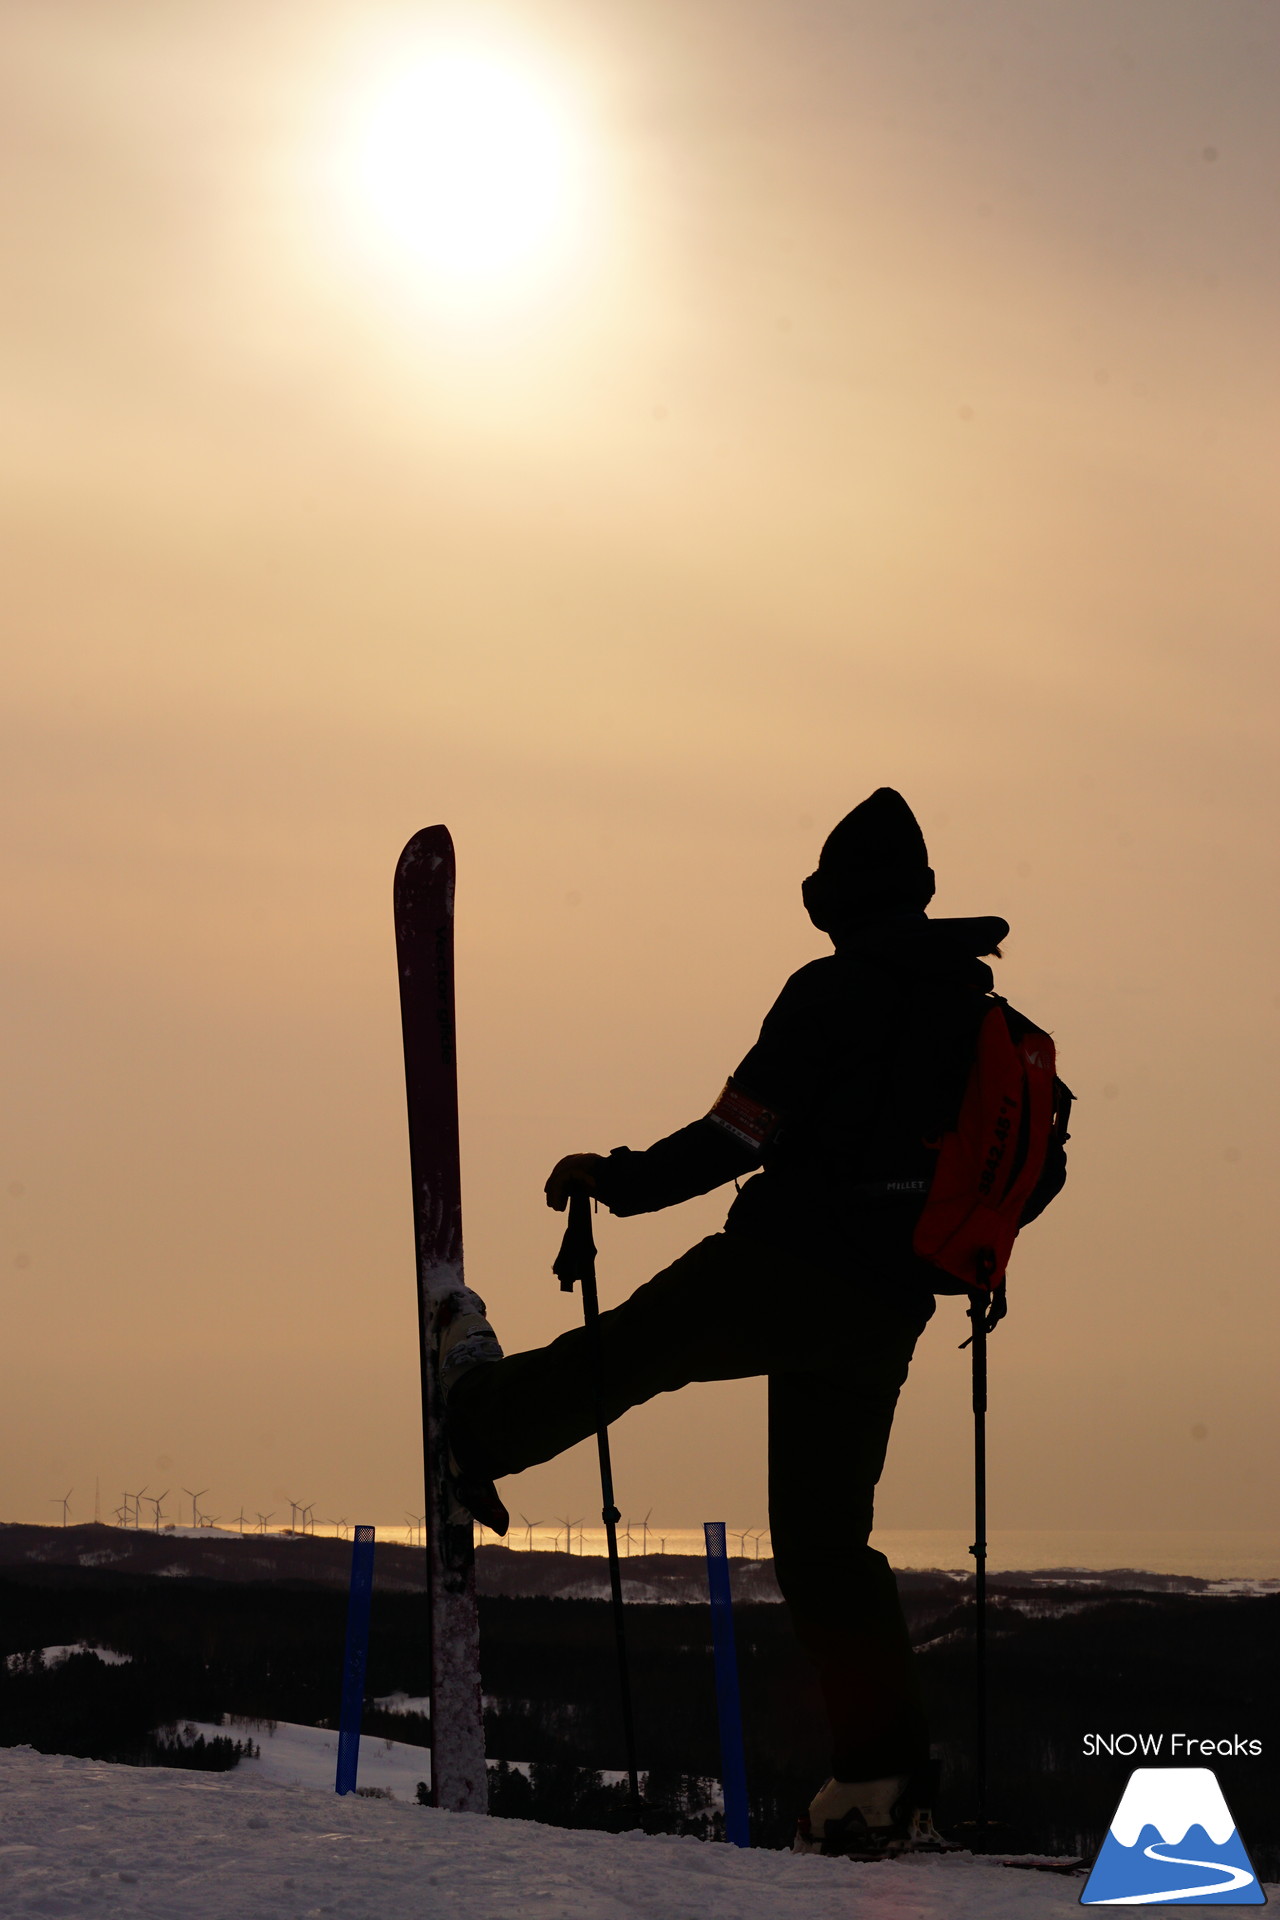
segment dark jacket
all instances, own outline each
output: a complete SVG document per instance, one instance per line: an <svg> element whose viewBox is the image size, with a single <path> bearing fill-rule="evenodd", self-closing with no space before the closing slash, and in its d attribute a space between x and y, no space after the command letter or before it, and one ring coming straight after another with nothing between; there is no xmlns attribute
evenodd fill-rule
<svg viewBox="0 0 1280 1920"><path fill-rule="evenodd" d="M619 1147L606 1159L597 1179L598 1196L617 1215L661 1209L761 1168L734 1200L725 1227L792 1244L842 1242L872 1210L894 1209L906 1242L922 1201L893 1196L892 1187L928 1176L935 1157L925 1145L955 1121L993 975L979 955L993 952L1009 929L1002 919L930 920L923 912L876 915L837 937L835 953L807 964L789 979L712 1112L638 1153Z"/></svg>

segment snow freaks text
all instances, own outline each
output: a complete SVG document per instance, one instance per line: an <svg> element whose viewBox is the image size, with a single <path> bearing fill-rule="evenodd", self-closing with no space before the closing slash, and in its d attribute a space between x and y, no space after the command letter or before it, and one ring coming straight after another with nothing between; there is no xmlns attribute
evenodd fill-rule
<svg viewBox="0 0 1280 1920"><path fill-rule="evenodd" d="M1263 1752L1260 1738L1237 1734L1214 1737L1189 1736L1183 1732L1138 1734L1127 1732L1106 1734L1094 1732L1083 1736L1082 1752L1085 1757L1112 1756L1132 1757L1138 1755L1157 1757L1167 1752L1169 1758L1258 1757Z"/></svg>

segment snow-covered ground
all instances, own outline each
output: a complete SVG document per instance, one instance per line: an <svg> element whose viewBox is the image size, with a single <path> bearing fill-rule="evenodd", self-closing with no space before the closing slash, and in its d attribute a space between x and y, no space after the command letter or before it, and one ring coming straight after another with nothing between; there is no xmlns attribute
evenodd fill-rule
<svg viewBox="0 0 1280 1920"><path fill-rule="evenodd" d="M393 1714L430 1716L430 1695L411 1695L403 1691L397 1691L387 1695L373 1698L371 1704L374 1708Z"/></svg>
<svg viewBox="0 0 1280 1920"><path fill-rule="evenodd" d="M220 1723L180 1722L179 1729L189 1729L207 1741L217 1738L252 1741L261 1755L238 1762L246 1775L283 1786L298 1786L334 1794L338 1743L338 1731L288 1723L234 1718ZM395 1799L416 1802L418 1782L430 1782L430 1750L401 1742L365 1735L360 1742L357 1787L391 1794Z"/></svg>
<svg viewBox="0 0 1280 1920"><path fill-rule="evenodd" d="M868 1866L680 1839L570 1832L524 1822L489 1819L281 1784L248 1765L225 1774L120 1767L15 1749L0 1750L0 1912L9 1920L29 1916L105 1914L187 1920L312 1920L331 1913L347 1920L714 1920L999 1920L1047 1920L1077 1914L1080 1880L1007 1869L963 1855Z"/></svg>
<svg viewBox="0 0 1280 1920"><path fill-rule="evenodd" d="M237 1763L245 1774L285 1786L301 1786L331 1794L335 1789L338 1737L337 1730L226 1715L221 1722L182 1721L168 1731L191 1744L196 1736L208 1742L218 1738L252 1742L260 1752ZM431 1750L404 1742L367 1734L362 1737L358 1756L357 1789L417 1804L418 1785L431 1783ZM373 1702L388 1711L409 1713L429 1710L429 1700L396 1693L385 1700L408 1705L386 1706L384 1699ZM707 1782L706 1806L723 1809L718 1782ZM625 1771L602 1769L599 1776L604 1784L618 1784L626 1779ZM518 1760L509 1763L513 1770L529 1774L530 1763ZM647 1776L642 1769L640 1776L642 1792ZM492 1769L500 1763L491 1758L487 1763Z"/></svg>
<svg viewBox="0 0 1280 1920"><path fill-rule="evenodd" d="M5 1665L12 1672L26 1666L41 1664L48 1669L58 1666L74 1656L89 1654L105 1665L118 1665L131 1663L133 1656L106 1648L93 1643L81 1642L68 1645L58 1645L7 1655Z"/></svg>

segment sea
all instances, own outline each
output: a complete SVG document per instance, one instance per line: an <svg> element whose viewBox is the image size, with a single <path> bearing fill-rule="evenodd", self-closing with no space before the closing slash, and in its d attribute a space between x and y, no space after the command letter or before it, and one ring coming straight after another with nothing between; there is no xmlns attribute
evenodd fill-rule
<svg viewBox="0 0 1280 1920"><path fill-rule="evenodd" d="M1280 1581L1280 1529L1137 1530L1133 1529L992 1529L988 1535L988 1570L995 1572L1065 1569L1100 1572L1124 1569L1225 1581ZM898 1569L972 1570L971 1533L960 1530L877 1529L870 1541ZM557 1551L596 1556L606 1553L605 1529L576 1520L528 1526L516 1520L504 1543L513 1551ZM664 1527L650 1522L625 1522L618 1532L623 1557L641 1553L704 1554L703 1528ZM769 1558L771 1549L768 1530L727 1526L729 1554L734 1558ZM411 1527L379 1528L377 1538L409 1542L420 1537ZM493 1545L497 1537L478 1527L477 1541Z"/></svg>
<svg viewBox="0 0 1280 1920"><path fill-rule="evenodd" d="M1280 1589L1280 1529L994 1529L988 1533L987 1569L992 1572L1136 1572ZM972 1572L971 1533L961 1529L883 1529L874 1530L870 1542L899 1570ZM537 1551L603 1557L607 1550L605 1529L576 1517L530 1523L516 1516L504 1541L477 1524L475 1535L477 1545L502 1545L511 1552ZM664 1526L652 1519L623 1521L617 1530L622 1558L647 1554L701 1556L707 1551L703 1528ZM725 1523L729 1558L769 1560L772 1551L769 1530ZM375 1524L375 1539L388 1544L424 1546L421 1520L408 1523ZM351 1523L317 1520L305 1529L308 1537L351 1538ZM230 1531L207 1522L200 1527L166 1526L166 1534L205 1539ZM242 1529L299 1540L304 1535L286 1528Z"/></svg>

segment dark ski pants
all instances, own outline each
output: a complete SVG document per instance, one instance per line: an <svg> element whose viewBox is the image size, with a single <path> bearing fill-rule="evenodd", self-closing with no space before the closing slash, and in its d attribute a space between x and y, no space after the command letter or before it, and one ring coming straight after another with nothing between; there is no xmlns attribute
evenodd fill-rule
<svg viewBox="0 0 1280 1920"><path fill-rule="evenodd" d="M883 1555L869 1547L874 1491L882 1469L898 1393L934 1303L900 1246L871 1230L853 1251L801 1257L736 1232L709 1236L600 1319L601 1404L609 1422L656 1395L695 1382L768 1375L769 1514L777 1577L799 1638L818 1669L831 1726L835 1778L857 1780L910 1771L928 1759L928 1731L894 1575ZM550 1459L596 1431L597 1396L584 1328L576 1327L544 1347L475 1368L455 1390L449 1414L454 1447L468 1468L499 1479Z"/></svg>

